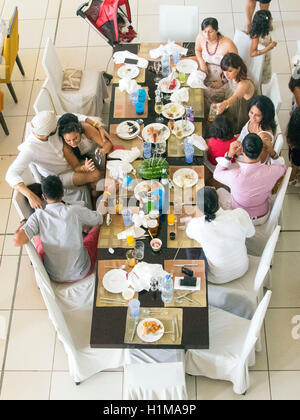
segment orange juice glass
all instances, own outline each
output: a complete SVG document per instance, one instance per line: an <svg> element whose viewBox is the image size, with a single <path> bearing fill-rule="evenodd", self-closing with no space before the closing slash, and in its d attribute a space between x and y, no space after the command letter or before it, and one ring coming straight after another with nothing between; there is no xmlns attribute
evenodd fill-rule
<svg viewBox="0 0 300 420"><path fill-rule="evenodd" d="M175 215L173 214L168 214L167 218L168 224L168 225L173 226L175 223Z"/></svg>

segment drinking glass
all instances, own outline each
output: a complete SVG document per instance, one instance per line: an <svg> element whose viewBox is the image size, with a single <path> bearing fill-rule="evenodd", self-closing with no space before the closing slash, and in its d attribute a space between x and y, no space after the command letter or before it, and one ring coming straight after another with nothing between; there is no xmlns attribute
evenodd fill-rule
<svg viewBox="0 0 300 420"><path fill-rule="evenodd" d="M132 92L130 95L130 99L132 103L132 105L135 105L138 101L138 91L134 91L136 92Z"/></svg>
<svg viewBox="0 0 300 420"><path fill-rule="evenodd" d="M212 103L210 107L208 118L209 123L210 122L214 122L216 118L218 111L218 104L214 103Z"/></svg>
<svg viewBox="0 0 300 420"><path fill-rule="evenodd" d="M180 54L178 52L174 52L173 55L173 64L176 65L180 60Z"/></svg>
<svg viewBox="0 0 300 420"><path fill-rule="evenodd" d="M133 267L136 265L136 257L134 249L129 249L126 253L126 255L128 266L132 268Z"/></svg>
<svg viewBox="0 0 300 420"><path fill-rule="evenodd" d="M186 74L182 72L179 72L178 78L181 83L184 83L186 78Z"/></svg>
<svg viewBox="0 0 300 420"><path fill-rule="evenodd" d="M137 241L135 245L135 249L134 250L136 259L141 260L144 258L144 243L141 241Z"/></svg>
<svg viewBox="0 0 300 420"><path fill-rule="evenodd" d="M158 278L156 277L152 277L150 281L150 290L154 292L158 290Z"/></svg>
<svg viewBox="0 0 300 420"><path fill-rule="evenodd" d="M145 159L147 159L151 157L151 155L152 143L148 142L143 142L143 155Z"/></svg>
<svg viewBox="0 0 300 420"><path fill-rule="evenodd" d="M194 148L192 143L187 139L185 139L184 144L185 155L185 159L186 163L192 163L193 161Z"/></svg>
<svg viewBox="0 0 300 420"><path fill-rule="evenodd" d="M129 302L130 315L134 318L138 319L140 312L140 301L137 299L131 299Z"/></svg>
<svg viewBox="0 0 300 420"><path fill-rule="evenodd" d="M154 150L155 154L156 154L160 156L164 153L166 152L166 142L159 142L161 143L156 143L155 146Z"/></svg>
<svg viewBox="0 0 300 420"><path fill-rule="evenodd" d="M161 112L162 114L163 107L163 103L161 97L156 96L155 101L155 112L159 115L156 119L155 121L159 123L163 123L164 121L163 117L160 117Z"/></svg>
<svg viewBox="0 0 300 420"><path fill-rule="evenodd" d="M154 81L157 85L161 79L158 75L161 69L161 62L159 61L154 61L153 64L153 68L156 74L155 79L154 77Z"/></svg>
<svg viewBox="0 0 300 420"><path fill-rule="evenodd" d="M125 226L130 226L132 223L132 213L131 209L127 208L122 210L123 221Z"/></svg>
<svg viewBox="0 0 300 420"><path fill-rule="evenodd" d="M173 226L175 223L175 215L173 214L168 214L167 218L168 224L169 226Z"/></svg>

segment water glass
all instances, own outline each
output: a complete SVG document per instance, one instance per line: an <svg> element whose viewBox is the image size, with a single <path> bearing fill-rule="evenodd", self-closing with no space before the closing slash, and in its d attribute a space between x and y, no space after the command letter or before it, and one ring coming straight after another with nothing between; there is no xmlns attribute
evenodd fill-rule
<svg viewBox="0 0 300 420"><path fill-rule="evenodd" d="M140 314L140 301L137 299L132 299L129 301L129 305L130 315L134 318L138 318Z"/></svg>
<svg viewBox="0 0 300 420"><path fill-rule="evenodd" d="M193 144L191 144L186 138L184 142L185 159L186 163L191 163L193 162L193 158L194 150Z"/></svg>
<svg viewBox="0 0 300 420"><path fill-rule="evenodd" d="M141 260L144 258L144 243L141 241L137 241L135 245L135 250L134 248L135 254L136 259Z"/></svg>
<svg viewBox="0 0 300 420"><path fill-rule="evenodd" d="M146 90L144 89L139 89L138 92L138 101L140 102L144 102L146 99Z"/></svg>
<svg viewBox="0 0 300 420"><path fill-rule="evenodd" d="M186 78L186 74L182 72L179 72L178 78L181 83L184 83Z"/></svg>
<svg viewBox="0 0 300 420"><path fill-rule="evenodd" d="M138 101L138 91L134 91L136 92L132 92L130 95L130 99L132 103L132 105L134 105L135 107L135 105Z"/></svg>
<svg viewBox="0 0 300 420"><path fill-rule="evenodd" d="M166 142L159 142L161 143L156 143L155 146L154 150L155 154L160 155L164 154L166 151Z"/></svg>
<svg viewBox="0 0 300 420"><path fill-rule="evenodd" d="M152 144L149 142L143 142L143 155L145 159L147 159L151 157L151 152Z"/></svg>
<svg viewBox="0 0 300 420"><path fill-rule="evenodd" d="M144 103L142 102L138 102L135 104L135 108L136 114L140 115L144 113Z"/></svg>
<svg viewBox="0 0 300 420"><path fill-rule="evenodd" d="M174 52L173 55L173 64L176 65L180 60L180 54L178 52Z"/></svg>
<svg viewBox="0 0 300 420"><path fill-rule="evenodd" d="M130 226L132 223L132 213L131 209L127 208L122 210L123 221L125 226Z"/></svg>

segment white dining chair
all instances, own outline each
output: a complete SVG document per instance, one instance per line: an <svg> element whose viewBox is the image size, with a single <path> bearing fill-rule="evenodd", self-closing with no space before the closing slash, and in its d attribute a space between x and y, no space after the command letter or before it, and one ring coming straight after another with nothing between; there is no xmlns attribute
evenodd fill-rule
<svg viewBox="0 0 300 420"><path fill-rule="evenodd" d="M280 110L282 102L278 78L276 73L273 73L270 80L267 84L262 84L262 94L270 98L272 101L274 105L276 114L278 114Z"/></svg>
<svg viewBox="0 0 300 420"><path fill-rule="evenodd" d="M178 363L138 364L124 365L124 373L123 400L188 400L186 385L184 366L184 362L176 362Z"/></svg>
<svg viewBox="0 0 300 420"><path fill-rule="evenodd" d="M279 155L280 155L284 142L284 138L282 134L280 134L282 133L278 134L274 145L274 151Z"/></svg>
<svg viewBox="0 0 300 420"><path fill-rule="evenodd" d="M229 381L233 382L233 391L238 394L244 394L250 386L250 382L248 368L255 364L255 344L259 336L262 325L272 293L271 291L267 291L257 308L251 321L214 307L209 306L209 323L210 345L208 350L187 350L185 360L185 369L188 374L199 376L205 376L209 378L214 379Z"/></svg>
<svg viewBox="0 0 300 420"><path fill-rule="evenodd" d="M95 281L95 274L90 275L85 279L69 285L58 284L51 282L39 255L31 242L24 245L28 255L33 266L37 283L48 311L49 317L53 324L59 339L62 343L68 358L69 372L71 377L77 385L98 372L108 369L116 369L124 366L124 349L95 349L90 347L90 337Z"/></svg>
<svg viewBox="0 0 300 420"><path fill-rule="evenodd" d="M269 280L269 274L273 256L279 235L281 227L278 225L268 239L261 257L249 255L249 265L248 270L245 275L228 283L215 285L215 284L208 284L208 303L211 305L227 311L244 318L251 319L257 307L263 296L263 286L270 285Z"/></svg>
<svg viewBox="0 0 300 420"><path fill-rule="evenodd" d="M256 256L262 255L263 250L268 239L270 235L278 224L279 219L283 204L284 199L286 192L292 168L288 167L277 193L275 198L273 204L271 203L272 208L268 220L264 224L255 226L255 236L246 239L246 243L248 254ZM269 200L272 201L272 198Z"/></svg>
<svg viewBox="0 0 300 420"><path fill-rule="evenodd" d="M58 97L56 94L55 89L52 88L50 80L47 78L43 84L43 85L40 91L37 96L35 101L33 105L34 111L36 114L42 111L53 111L56 115L65 113L61 105Z"/></svg>
<svg viewBox="0 0 300 420"><path fill-rule="evenodd" d="M160 41L165 41L190 42L194 42L199 32L199 16L198 7L194 6L160 5L159 22L159 31Z"/></svg>
<svg viewBox="0 0 300 420"><path fill-rule="evenodd" d="M51 38L48 38L46 44L42 61L43 67L50 82L49 87L49 91L53 100L57 96L64 112L70 112L79 113L87 115L96 115L100 116L102 112L104 99L108 98L107 89L102 73L96 70L83 70L80 87L80 89L75 91L62 91L63 68L56 53L56 51Z"/></svg>

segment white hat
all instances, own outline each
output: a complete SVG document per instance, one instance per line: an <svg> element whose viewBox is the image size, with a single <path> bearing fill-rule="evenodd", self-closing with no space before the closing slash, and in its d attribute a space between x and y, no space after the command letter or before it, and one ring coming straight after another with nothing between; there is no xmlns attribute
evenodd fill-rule
<svg viewBox="0 0 300 420"><path fill-rule="evenodd" d="M41 136L48 136L50 133L55 131L57 127L57 120L55 115L53 111L40 111L31 121L31 126L34 133Z"/></svg>

